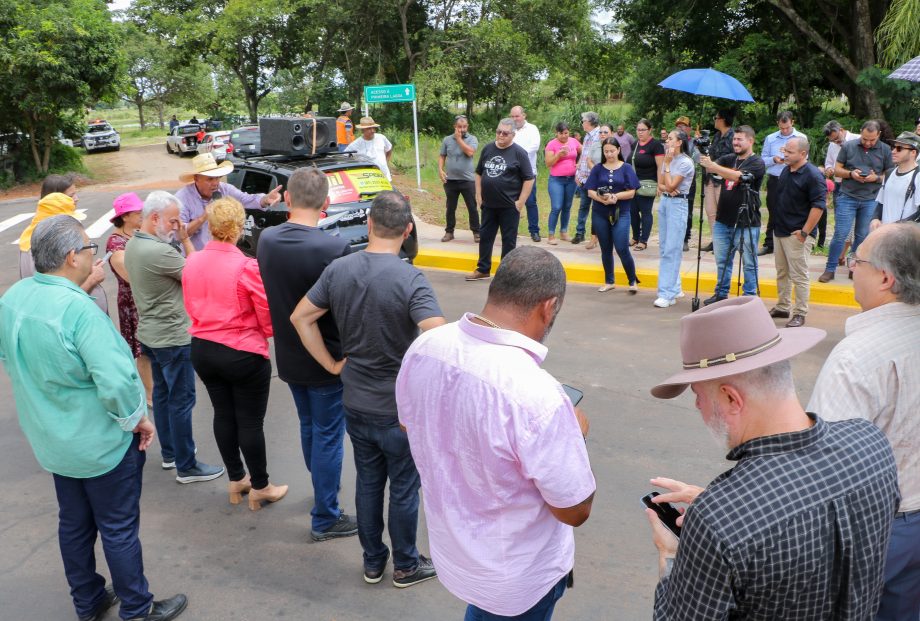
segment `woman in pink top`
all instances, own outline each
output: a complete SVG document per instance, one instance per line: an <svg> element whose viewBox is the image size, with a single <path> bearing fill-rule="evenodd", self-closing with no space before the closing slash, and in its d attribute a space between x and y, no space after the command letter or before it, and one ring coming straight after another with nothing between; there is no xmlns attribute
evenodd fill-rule
<svg viewBox="0 0 920 621"><path fill-rule="evenodd" d="M208 223L212 238L202 250L188 256L182 279L185 306L191 321L191 359L196 372L206 387L214 409L213 427L216 441L229 476L229 498L231 504L239 504L242 494L248 493L250 510L261 509L261 501L276 502L286 494L288 485L272 486L268 481L263 423L267 407L271 374L267 340L273 333L266 296L256 260L245 256L235 245L243 231L246 214L241 204L233 198L222 198L207 206ZM249 470L248 476L240 456L241 451Z"/></svg>
<svg viewBox="0 0 920 621"><path fill-rule="evenodd" d="M555 230L558 219L560 226L560 237L564 242L569 240L567 232L571 207L576 188L575 179L576 162L581 152L581 145L577 140L569 136L569 125L563 121L556 124L556 137L548 143L545 149L545 157L546 163L550 170L550 176L548 184L548 191L551 203L551 210L548 223L548 243L556 246Z"/></svg>

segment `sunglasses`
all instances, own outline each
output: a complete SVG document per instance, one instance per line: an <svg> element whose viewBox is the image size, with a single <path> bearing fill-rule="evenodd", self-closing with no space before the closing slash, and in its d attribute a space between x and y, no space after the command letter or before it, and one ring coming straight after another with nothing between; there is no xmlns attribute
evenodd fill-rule
<svg viewBox="0 0 920 621"><path fill-rule="evenodd" d="M911 151L915 150L914 148L900 145L896 145L893 147L893 151L899 152L904 151Z"/></svg>
<svg viewBox="0 0 920 621"><path fill-rule="evenodd" d="M509 136L513 134L513 132L504 130L496 130L496 135L505 136Z"/></svg>

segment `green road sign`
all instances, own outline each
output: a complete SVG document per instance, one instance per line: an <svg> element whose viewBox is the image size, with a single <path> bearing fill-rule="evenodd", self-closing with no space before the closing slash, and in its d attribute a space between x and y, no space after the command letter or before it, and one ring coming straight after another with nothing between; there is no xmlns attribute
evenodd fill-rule
<svg viewBox="0 0 920 621"><path fill-rule="evenodd" d="M414 101L416 97L414 84L401 84L397 85L373 85L364 87L364 98L367 103L379 103L410 102Z"/></svg>

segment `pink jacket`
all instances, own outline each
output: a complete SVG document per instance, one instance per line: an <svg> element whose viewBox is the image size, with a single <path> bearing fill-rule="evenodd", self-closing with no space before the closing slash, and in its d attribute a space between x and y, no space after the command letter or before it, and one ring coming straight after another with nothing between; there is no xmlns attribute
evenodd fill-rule
<svg viewBox="0 0 920 621"><path fill-rule="evenodd" d="M192 336L222 344L228 347L269 357L267 340L273 333L267 300L260 274L257 261L244 255L234 244L211 240L204 249L189 256L183 271L182 280L185 307L192 323L189 331Z"/></svg>

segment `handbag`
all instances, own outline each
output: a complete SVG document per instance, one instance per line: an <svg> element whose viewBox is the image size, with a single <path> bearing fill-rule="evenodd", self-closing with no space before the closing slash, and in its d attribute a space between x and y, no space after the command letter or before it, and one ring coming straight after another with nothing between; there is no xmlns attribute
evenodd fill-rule
<svg viewBox="0 0 920 621"><path fill-rule="evenodd" d="M640 187L636 191L636 195L644 197L656 197L658 190L658 185L656 180L640 180Z"/></svg>

